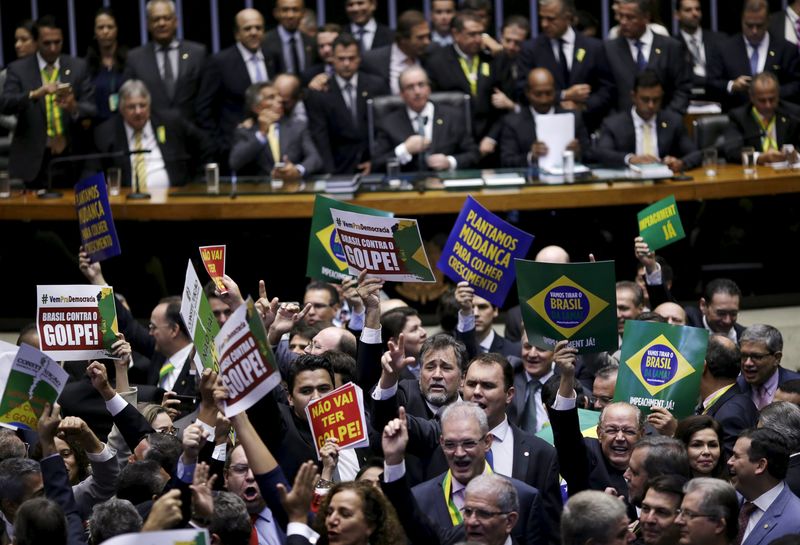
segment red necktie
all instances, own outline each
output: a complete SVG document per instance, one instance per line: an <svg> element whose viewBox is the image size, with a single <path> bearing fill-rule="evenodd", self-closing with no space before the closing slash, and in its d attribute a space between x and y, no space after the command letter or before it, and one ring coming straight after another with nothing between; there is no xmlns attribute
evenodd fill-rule
<svg viewBox="0 0 800 545"><path fill-rule="evenodd" d="M258 535L255 524L258 519L258 515L256 514L250 516L251 520L252 527L249 541L249 545L259 545L259 540Z"/></svg>

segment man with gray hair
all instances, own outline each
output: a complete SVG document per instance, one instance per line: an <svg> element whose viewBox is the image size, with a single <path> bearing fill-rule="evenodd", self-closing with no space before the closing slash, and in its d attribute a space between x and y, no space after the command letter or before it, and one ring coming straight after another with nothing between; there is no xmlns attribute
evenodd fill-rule
<svg viewBox="0 0 800 545"><path fill-rule="evenodd" d="M217 543L221 545L245 545L249 543L251 535L251 521L244 500L240 497L230 492L219 492L213 499L213 514L208 528L212 543Z"/></svg>
<svg viewBox="0 0 800 545"><path fill-rule="evenodd" d="M629 530L625 504L614 497L599 491L585 490L571 497L565 506L561 519L561 539L563 545L623 545L631 541L633 536Z"/></svg>
<svg viewBox="0 0 800 545"><path fill-rule="evenodd" d="M737 380L738 385L741 391L750 396L757 409L761 409L772 402L779 385L786 381L800 378L800 374L781 367L780 363L782 358L783 340L780 331L775 327L764 324L754 324L746 329L741 336L739 342L741 353L741 374Z"/></svg>
<svg viewBox="0 0 800 545"><path fill-rule="evenodd" d="M796 496L800 493L800 407L791 402L783 401L775 401L762 409L759 415L758 427L770 428L778 432L786 441L789 448L790 456L785 482Z"/></svg>
<svg viewBox="0 0 800 545"><path fill-rule="evenodd" d="M643 437L634 447L624 477L628 484L628 500L630 504L640 508L645 495L648 480L663 475L674 474L688 479L691 474L688 457L684 444L675 438L658 435Z"/></svg>
<svg viewBox="0 0 800 545"><path fill-rule="evenodd" d="M517 522L519 515L519 500L517 491L509 478L496 474L483 474L472 479L466 488L464 506L462 510L466 531L467 540L490 545L503 545L511 541L511 533Z"/></svg>
<svg viewBox="0 0 800 545"><path fill-rule="evenodd" d="M680 509L674 523L680 527L680 545L730 545L735 543L739 530L738 518L739 504L735 488L729 483L721 479L705 477L691 479L684 487L684 495Z"/></svg>
<svg viewBox="0 0 800 545"><path fill-rule="evenodd" d="M130 79L120 87L120 116L114 116L97 127L94 134L95 145L98 152L118 155L103 161L102 168L114 166L121 168L123 185L132 186L135 178L141 193L151 189L163 189L173 186L184 185L198 174L200 166L212 159L212 146L208 138L200 131L179 115L168 111L151 111L151 95L147 86L142 80ZM95 169L100 170L101 165L95 164Z"/></svg>
<svg viewBox="0 0 800 545"><path fill-rule="evenodd" d="M142 517L130 501L116 498L112 498L94 506L91 517L88 524L90 540L90 545L98 545L115 536L127 533L135 533L141 530L143 523Z"/></svg>

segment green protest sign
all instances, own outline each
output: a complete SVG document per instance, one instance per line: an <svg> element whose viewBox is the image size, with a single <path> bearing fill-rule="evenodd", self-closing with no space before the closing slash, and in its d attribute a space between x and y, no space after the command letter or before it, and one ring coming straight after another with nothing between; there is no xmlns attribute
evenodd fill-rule
<svg viewBox="0 0 800 545"><path fill-rule="evenodd" d="M657 250L684 238L685 235L677 208L675 197L671 195L637 213L640 235L653 251Z"/></svg>
<svg viewBox="0 0 800 545"><path fill-rule="evenodd" d="M616 350L618 346L616 309L616 295L614 261L564 264L544 263L516 259L516 266L518 291L523 320L530 344L550 351L559 340L568 340L570 346L577 348L579 353L590 353Z"/></svg>
<svg viewBox="0 0 800 545"><path fill-rule="evenodd" d="M628 320L625 324L618 376L615 391L614 401L625 401L641 408L647 413L652 406L664 407L678 419L692 415L698 401L700 381L703 370L708 340L708 332L701 328Z"/></svg>
<svg viewBox="0 0 800 545"><path fill-rule="evenodd" d="M195 346L194 362L199 375L206 368L210 368L215 372L219 372L219 359L214 340L220 329L203 289L203 286L198 277L190 259L187 266L180 311L182 318Z"/></svg>
<svg viewBox="0 0 800 545"><path fill-rule="evenodd" d="M578 408L579 426L583 437L590 438L597 438L597 425L599 421L600 411L591 410ZM553 430L548 422L540 431L536 433L536 436L542 439L551 445L555 445L554 440Z"/></svg>
<svg viewBox="0 0 800 545"><path fill-rule="evenodd" d="M348 266L344 250L332 220L330 209L335 208L339 210L388 217L392 217L393 213L350 204L322 196L318 194L315 199L309 243L306 275L311 278L330 282L339 283L350 276L348 272Z"/></svg>

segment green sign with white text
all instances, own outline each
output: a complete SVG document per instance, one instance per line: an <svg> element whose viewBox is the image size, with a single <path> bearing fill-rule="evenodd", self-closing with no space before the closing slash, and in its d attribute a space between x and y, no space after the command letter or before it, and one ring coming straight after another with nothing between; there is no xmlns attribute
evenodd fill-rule
<svg viewBox="0 0 800 545"><path fill-rule="evenodd" d="M675 197L671 195L640 211L637 215L640 234L652 251L657 250L684 238L685 235L677 208Z"/></svg>

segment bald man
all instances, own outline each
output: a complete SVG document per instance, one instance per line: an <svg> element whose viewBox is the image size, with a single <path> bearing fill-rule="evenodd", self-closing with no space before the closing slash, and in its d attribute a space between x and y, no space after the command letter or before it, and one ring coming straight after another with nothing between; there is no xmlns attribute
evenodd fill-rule
<svg viewBox="0 0 800 545"><path fill-rule="evenodd" d="M686 325L686 312L679 304L672 302L666 302L657 306L654 310L654 312L665 318L670 325Z"/></svg>
<svg viewBox="0 0 800 545"><path fill-rule="evenodd" d="M575 136L566 148L580 158L583 151L584 161L592 160L588 154L591 150L589 137L580 116L565 110L558 104L555 81L550 71L544 68L537 68L529 71L525 91L529 106L505 117L501 140L501 166L512 168L535 166L539 158L548 154L547 145L537 137L536 127L538 118L543 115L567 114L575 116Z"/></svg>
<svg viewBox="0 0 800 545"><path fill-rule="evenodd" d="M217 145L219 163L226 172L231 149L234 130L244 117L245 91L253 83L271 80L275 74L275 67L269 63L262 47L264 36L264 20L260 12L254 9L243 9L235 17L235 44L221 51L210 58L203 76L197 100L198 120L199 126L209 134Z"/></svg>

